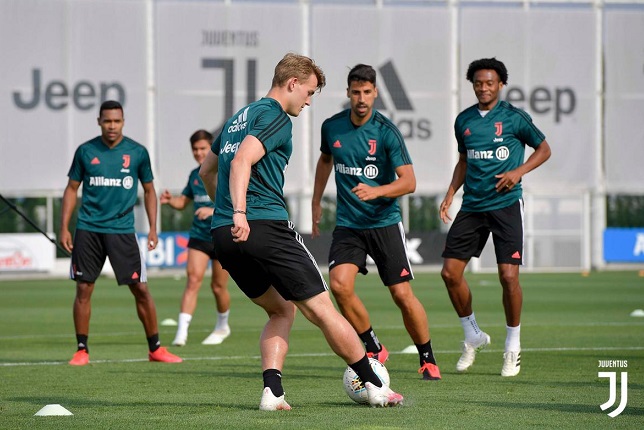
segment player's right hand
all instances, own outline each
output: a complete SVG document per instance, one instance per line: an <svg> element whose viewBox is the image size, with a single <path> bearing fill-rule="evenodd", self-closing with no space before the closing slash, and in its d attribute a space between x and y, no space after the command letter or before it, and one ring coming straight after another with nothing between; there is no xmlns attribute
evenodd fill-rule
<svg viewBox="0 0 644 430"><path fill-rule="evenodd" d="M245 214L241 213L233 214L233 221L234 225L231 228L231 233L234 242L238 243L247 241L250 233L250 228Z"/></svg>
<svg viewBox="0 0 644 430"><path fill-rule="evenodd" d="M61 245L67 252L71 253L73 248L73 242L71 233L67 230L61 230L60 235L59 242Z"/></svg>
<svg viewBox="0 0 644 430"><path fill-rule="evenodd" d="M161 204L165 204L169 203L172 197L172 196L168 189L164 190L160 196L160 202Z"/></svg>
<svg viewBox="0 0 644 430"><path fill-rule="evenodd" d="M449 216L448 211L451 205L453 198L453 196L446 196L439 206L439 211L440 219L446 224L450 221L453 219Z"/></svg>
<svg viewBox="0 0 644 430"><path fill-rule="evenodd" d="M320 236L319 225L321 219L322 213L322 208L320 204L312 204L312 232L311 236L313 239Z"/></svg>

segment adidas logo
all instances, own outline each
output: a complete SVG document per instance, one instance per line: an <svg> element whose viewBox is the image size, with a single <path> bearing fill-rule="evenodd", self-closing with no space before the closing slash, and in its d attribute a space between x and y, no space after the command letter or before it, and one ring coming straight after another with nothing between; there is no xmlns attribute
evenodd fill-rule
<svg viewBox="0 0 644 430"><path fill-rule="evenodd" d="M520 251L517 251L513 254L512 254L511 258L516 259L520 259L521 257L520 253L518 252Z"/></svg>
<svg viewBox="0 0 644 430"><path fill-rule="evenodd" d="M333 143L333 147L336 148L341 148L342 146L339 140L337 140Z"/></svg>
<svg viewBox="0 0 644 430"><path fill-rule="evenodd" d="M131 278L134 279L139 279L139 277L138 273L135 272L133 273Z"/></svg>
<svg viewBox="0 0 644 430"><path fill-rule="evenodd" d="M95 157L91 160L91 164L93 165L97 165L100 164L100 160L96 157Z"/></svg>
<svg viewBox="0 0 644 430"><path fill-rule="evenodd" d="M245 129L247 125L246 121L249 108L248 106L243 112L238 115L238 116L229 127L227 131L230 133L240 131Z"/></svg>
<svg viewBox="0 0 644 430"><path fill-rule="evenodd" d="M401 277L408 276L409 274L409 270L408 272L406 268L403 268L400 274Z"/></svg>
<svg viewBox="0 0 644 430"><path fill-rule="evenodd" d="M470 136L471 134L471 132L469 128L467 128L463 134L464 137Z"/></svg>

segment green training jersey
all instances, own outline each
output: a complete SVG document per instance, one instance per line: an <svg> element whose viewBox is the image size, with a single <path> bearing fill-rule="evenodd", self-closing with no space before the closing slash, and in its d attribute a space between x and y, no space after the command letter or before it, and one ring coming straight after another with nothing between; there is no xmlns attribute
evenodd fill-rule
<svg viewBox="0 0 644 430"><path fill-rule="evenodd" d="M230 165L241 143L248 134L256 137L264 146L265 154L252 168L246 198L247 220L288 220L287 205L283 195L284 176L292 151L292 123L289 117L278 102L271 98L263 98L243 108L225 123L220 134L214 141L211 149L218 157L218 175L215 199L215 211L212 221L212 228L232 224L232 204L229 187Z"/></svg>
<svg viewBox="0 0 644 430"><path fill-rule="evenodd" d="M214 204L210 199L206 191L202 181L199 175L199 167L197 167L189 174L188 182L182 192L182 194L193 201L193 212L196 212L199 208L204 207L213 208ZM210 234L211 217L201 220L195 213L189 234L190 238L211 242L212 238Z"/></svg>
<svg viewBox="0 0 644 430"><path fill-rule="evenodd" d="M361 182L373 187L392 183L396 178L395 169L400 166L412 164L411 158L405 145L404 139L396 126L387 118L374 109L370 120L358 128L350 121L350 108L324 120L321 129L321 152L333 156L337 194L337 214L336 225L355 229L378 228L396 224L402 220L397 199L383 197L368 201L361 201L351 190Z"/></svg>
<svg viewBox="0 0 644 430"><path fill-rule="evenodd" d="M545 140L545 136L533 123L529 114L505 101L499 101L483 118L476 104L458 114L454 127L459 153L467 155L467 165L463 199L461 210L468 212L479 212L495 210L509 206L522 197L522 188L520 182L507 192L497 192L495 186L498 181L495 175L514 170L524 163L525 153L525 145L535 148Z"/></svg>
<svg viewBox="0 0 644 430"><path fill-rule="evenodd" d="M137 201L138 182L146 183L154 181L148 151L144 146L124 136L120 143L111 148L104 144L100 136L84 143L77 148L68 176L72 180L82 182L82 198L76 228L101 233L131 233L135 232L133 209Z"/></svg>

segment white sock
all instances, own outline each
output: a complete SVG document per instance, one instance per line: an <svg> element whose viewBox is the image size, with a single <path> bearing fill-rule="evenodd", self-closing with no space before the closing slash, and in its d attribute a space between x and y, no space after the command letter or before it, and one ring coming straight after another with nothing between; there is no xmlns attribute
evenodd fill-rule
<svg viewBox="0 0 644 430"><path fill-rule="evenodd" d="M482 332L477 323L473 312L470 316L459 318L461 322L464 332L465 337L465 341L470 342L474 341L474 342L478 341L481 333Z"/></svg>
<svg viewBox="0 0 644 430"><path fill-rule="evenodd" d="M217 324L216 322L215 330L222 329L224 329L228 327L228 319L230 310L227 311L222 313L218 313Z"/></svg>
<svg viewBox="0 0 644 430"><path fill-rule="evenodd" d="M520 351L520 324L515 327L506 326L507 333L505 345L505 352L511 351L516 352Z"/></svg>
<svg viewBox="0 0 644 430"><path fill-rule="evenodd" d="M180 313L178 319L178 324L177 333L180 333L187 334L188 330L192 317L192 315L187 313Z"/></svg>

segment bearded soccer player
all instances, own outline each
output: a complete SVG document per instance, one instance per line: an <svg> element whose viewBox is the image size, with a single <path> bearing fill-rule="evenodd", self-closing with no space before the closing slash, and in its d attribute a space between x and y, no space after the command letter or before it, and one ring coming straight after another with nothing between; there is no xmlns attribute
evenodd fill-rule
<svg viewBox="0 0 644 430"><path fill-rule="evenodd" d="M135 235L133 210L137 200L138 181L142 183L144 194L144 203L149 223L147 250L154 250L158 240L156 231L157 203L149 154L145 147L123 135L124 118L122 105L115 101L106 101L100 107L98 121L102 135L78 146L68 175L69 180L63 195L60 237L60 243L72 255L70 276L76 283L76 295L73 307L73 315L77 341L77 351L68 364L79 366L89 364L88 336L91 310L91 297L105 261L108 256L118 284L128 286L135 299L138 316L144 327L149 349L148 357L150 361L177 363L183 360L160 345L155 304L148 289L146 267ZM84 189L73 241L69 228L69 223L76 206L78 189L82 183Z"/></svg>
<svg viewBox="0 0 644 430"><path fill-rule="evenodd" d="M370 65L358 64L349 71L347 94L351 107L325 120L321 129L321 154L317 164L312 202L313 226L313 238L319 235L319 223L322 214L321 201L331 170L335 169L335 179L337 190L337 220L329 255L329 272L331 289L340 309L359 335L369 355L383 363L388 359L388 351L380 342L372 327L368 311L355 291L355 279L358 273L367 274L366 259L369 254L376 263L380 277L401 312L405 327L418 351L420 364L419 372L425 380L440 380L441 376L433 353L426 311L415 295L410 284L413 274L407 254L404 230L399 206L396 198L415 191L416 181L411 159L400 131L390 120L373 108L377 95L376 72Z"/></svg>
<svg viewBox="0 0 644 430"><path fill-rule="evenodd" d="M552 155L543 133L536 127L527 113L499 99L501 89L507 84L508 73L504 64L495 58L486 58L474 61L469 65L466 76L472 84L478 103L461 112L457 117L454 126L455 136L458 143L459 159L454 169L453 176L444 199L440 206L440 216L444 223L451 221L448 211L457 190L463 185L464 189L462 205L448 233L443 254L444 262L441 274L453 305L460 319L464 332L463 350L455 368L459 372L466 372L474 362L476 354L490 343L490 336L479 328L472 307L472 293L464 277L464 271L471 257L479 257L490 234L493 238L506 321L506 338L501 375L505 377L517 376L521 367L520 324L523 297L519 279L519 266L523 261L523 218L524 210L521 181L523 176L543 164ZM526 145L535 150L524 163Z"/></svg>

